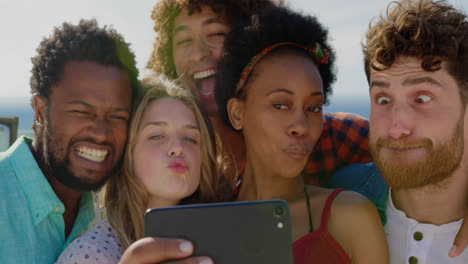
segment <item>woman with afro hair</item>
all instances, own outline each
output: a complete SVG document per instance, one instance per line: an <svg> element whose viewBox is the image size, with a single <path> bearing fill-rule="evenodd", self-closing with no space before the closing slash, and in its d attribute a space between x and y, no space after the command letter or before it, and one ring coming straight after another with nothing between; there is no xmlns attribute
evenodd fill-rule
<svg viewBox="0 0 468 264"><path fill-rule="evenodd" d="M289 203L291 217L294 258L294 263L388 263L389 259L385 236L376 208L369 200L359 194L339 189L333 190L305 184L301 176L310 154L322 131L323 123L322 105L327 101L335 75L333 68L335 58L333 50L329 45L327 32L315 17L300 14L283 7L272 7L264 10L250 19L233 26L225 41L224 52L218 69L215 93L218 107L224 123L244 135L246 146L246 161L243 173L238 179L233 195L240 201L252 200L282 199Z"/></svg>

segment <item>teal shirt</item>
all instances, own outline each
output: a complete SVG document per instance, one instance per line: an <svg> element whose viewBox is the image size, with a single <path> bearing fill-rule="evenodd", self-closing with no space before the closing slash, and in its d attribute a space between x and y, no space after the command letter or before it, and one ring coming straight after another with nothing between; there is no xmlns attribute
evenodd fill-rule
<svg viewBox="0 0 468 264"><path fill-rule="evenodd" d="M63 218L64 205L58 198L40 169L29 148L32 140L21 136L6 152L0 152L0 263L53 263L69 243L80 234L88 229L88 227L95 218L92 194L88 192L83 193L81 197L79 211L71 232L69 236L65 238L65 226Z"/></svg>

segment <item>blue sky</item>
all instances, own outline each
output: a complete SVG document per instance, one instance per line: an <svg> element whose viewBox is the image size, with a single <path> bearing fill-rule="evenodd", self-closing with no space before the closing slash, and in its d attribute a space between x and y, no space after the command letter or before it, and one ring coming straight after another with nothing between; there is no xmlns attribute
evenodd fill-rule
<svg viewBox="0 0 468 264"><path fill-rule="evenodd" d="M50 34L54 26L59 26L64 20L75 23L81 18L96 18L100 25L111 25L124 36L126 40L132 44L132 48L136 55L139 69L143 72L151 51L152 42L155 36L150 17L151 9L157 0L139 0L135 1L113 0L82 0L78 1L60 0L0 0L0 31L1 35L0 50L0 69L1 75L0 97L11 96L29 96L29 81L31 65L30 58L35 56L35 50L42 38ZM390 1L386 0L286 0L289 6L304 13L316 15L328 28L337 53L338 79L334 87L334 94L347 94L366 95L368 89L362 68L362 57L360 49L360 43L371 18L380 14L386 7ZM454 6L468 12L468 0L449 0Z"/></svg>

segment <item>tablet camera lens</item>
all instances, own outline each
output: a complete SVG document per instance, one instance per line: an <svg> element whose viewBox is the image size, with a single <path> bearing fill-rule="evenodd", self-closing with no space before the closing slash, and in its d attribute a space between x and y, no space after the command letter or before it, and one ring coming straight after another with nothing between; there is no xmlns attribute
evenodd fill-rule
<svg viewBox="0 0 468 264"><path fill-rule="evenodd" d="M277 207L276 206L275 211L276 216L280 217L282 216L284 212L282 207Z"/></svg>

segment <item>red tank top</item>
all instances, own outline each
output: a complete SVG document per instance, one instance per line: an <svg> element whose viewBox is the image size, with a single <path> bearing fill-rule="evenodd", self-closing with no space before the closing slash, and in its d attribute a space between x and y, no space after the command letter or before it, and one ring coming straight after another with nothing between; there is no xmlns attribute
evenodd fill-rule
<svg viewBox="0 0 468 264"><path fill-rule="evenodd" d="M328 220L330 213L331 205L334 198L344 189L336 189L328 197L322 213L320 227L316 230L300 238L293 243L294 263L297 264L320 264L324 263L329 264L346 264L351 263L348 255L341 246L331 235L328 231Z"/></svg>

